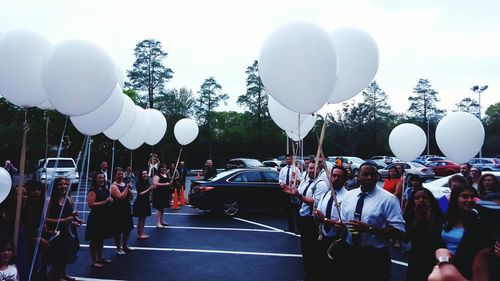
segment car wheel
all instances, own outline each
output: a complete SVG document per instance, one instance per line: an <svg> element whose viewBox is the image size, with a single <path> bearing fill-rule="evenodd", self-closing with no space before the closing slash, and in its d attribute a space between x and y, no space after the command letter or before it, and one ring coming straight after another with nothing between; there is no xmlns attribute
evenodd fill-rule
<svg viewBox="0 0 500 281"><path fill-rule="evenodd" d="M226 215L230 216L234 216L239 212L240 208L239 202L235 199L233 198L229 198L223 201L223 210Z"/></svg>
<svg viewBox="0 0 500 281"><path fill-rule="evenodd" d="M378 174L378 181L382 181L383 179L381 174L379 172Z"/></svg>

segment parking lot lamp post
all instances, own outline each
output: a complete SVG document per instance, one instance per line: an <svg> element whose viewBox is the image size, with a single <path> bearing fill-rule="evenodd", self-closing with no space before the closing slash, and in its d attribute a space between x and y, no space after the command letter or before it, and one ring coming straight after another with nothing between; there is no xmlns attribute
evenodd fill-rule
<svg viewBox="0 0 500 281"><path fill-rule="evenodd" d="M471 88L471 90L474 92L478 94L479 100L479 112L478 116L480 121L481 121L481 93L485 91L488 87L488 85L486 85L480 86L476 85ZM482 146L479 152L479 158L482 158Z"/></svg>

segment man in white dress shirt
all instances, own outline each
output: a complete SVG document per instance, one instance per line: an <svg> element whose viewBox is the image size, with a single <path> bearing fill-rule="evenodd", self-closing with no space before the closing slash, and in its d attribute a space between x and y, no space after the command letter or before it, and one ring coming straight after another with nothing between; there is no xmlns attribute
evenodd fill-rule
<svg viewBox="0 0 500 281"><path fill-rule="evenodd" d="M319 276L328 276L332 277L324 279L344 280L348 280L348 275L341 275L345 273L343 265L344 260L337 258L345 253L338 252L345 249L345 246L344 240L337 243L343 243L344 245L337 245L333 254L334 259L332 260L327 256L327 251L333 241L341 237L343 233L333 227L340 221L340 216L338 211L342 206L342 201L347 191L344 187L344 185L347 179L347 170L341 166L339 167L334 167L330 174L332 189L324 194L320 201L314 214L316 222L320 224L322 239L320 242L320 251L318 252L320 263L318 270L321 272ZM335 205L335 201L332 196L332 192L335 192L338 208ZM337 272L333 277L332 272Z"/></svg>
<svg viewBox="0 0 500 281"><path fill-rule="evenodd" d="M294 164L293 158L291 154L286 154L285 156L286 166L280 170L279 179L279 183L283 190L287 187L296 187L296 179L301 175L300 171ZM296 233L298 232L297 227L297 220L299 207L299 203L296 197L291 197L286 206L287 209L288 227L285 231Z"/></svg>
<svg viewBox="0 0 500 281"><path fill-rule="evenodd" d="M404 232L404 222L398 199L393 195L381 188L376 186L378 175L377 169L375 163L369 161L362 164L359 169L358 180L361 187L348 191L345 195L342 202L341 215L344 222L336 226L341 226L345 230L350 229L347 233L346 240L349 246L347 256L347 263L345 267L349 275L349 280L374 280L387 281L391 280L391 261L389 253L389 248L391 245L391 239L401 239Z"/></svg>
<svg viewBox="0 0 500 281"><path fill-rule="evenodd" d="M321 198L328 190L328 185L322 180L318 176L319 169L315 168L315 163L310 163L308 167L309 178L301 183L298 188L291 191L300 201L299 220L299 227L301 235L301 244L305 275L304 280L321 280L318 269L319 263L319 257L318 253L319 249L318 234L318 227L314 221L313 212Z"/></svg>

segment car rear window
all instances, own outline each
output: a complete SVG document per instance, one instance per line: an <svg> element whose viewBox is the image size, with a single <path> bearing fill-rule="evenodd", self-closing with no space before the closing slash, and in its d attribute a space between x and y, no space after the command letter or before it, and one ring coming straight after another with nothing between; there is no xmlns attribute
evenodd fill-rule
<svg viewBox="0 0 500 281"><path fill-rule="evenodd" d="M248 168L249 167L261 167L263 166L261 162L256 160L247 160L245 161Z"/></svg>
<svg viewBox="0 0 500 281"><path fill-rule="evenodd" d="M58 168L75 168L75 165L73 161L71 160L49 160L46 167L49 168L54 168L56 164L56 162L58 162L57 165Z"/></svg>

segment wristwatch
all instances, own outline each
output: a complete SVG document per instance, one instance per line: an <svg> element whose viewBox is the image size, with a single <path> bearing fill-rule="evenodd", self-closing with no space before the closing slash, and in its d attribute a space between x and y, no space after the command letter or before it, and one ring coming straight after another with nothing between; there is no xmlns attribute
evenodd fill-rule
<svg viewBox="0 0 500 281"><path fill-rule="evenodd" d="M442 264L450 263L450 257L448 256L439 256L438 258L438 262L437 264L438 266Z"/></svg>
<svg viewBox="0 0 500 281"><path fill-rule="evenodd" d="M326 223L328 219L329 218L324 217L324 220L322 220Z"/></svg>

